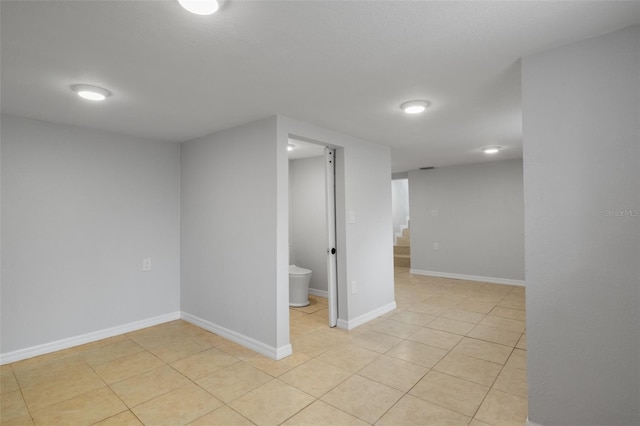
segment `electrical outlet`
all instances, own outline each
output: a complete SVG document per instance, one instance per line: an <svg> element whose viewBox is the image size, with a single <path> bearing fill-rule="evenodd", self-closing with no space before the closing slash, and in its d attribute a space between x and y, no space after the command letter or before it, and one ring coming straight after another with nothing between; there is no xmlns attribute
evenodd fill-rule
<svg viewBox="0 0 640 426"><path fill-rule="evenodd" d="M438 242L434 242L433 245L433 250L439 250L439 244Z"/></svg>
<svg viewBox="0 0 640 426"><path fill-rule="evenodd" d="M439 211L436 209L432 209L431 212L431 216L434 217L438 217L439 215Z"/></svg>
<svg viewBox="0 0 640 426"><path fill-rule="evenodd" d="M144 258L142 264L142 271L150 271L151 269L151 258Z"/></svg>
<svg viewBox="0 0 640 426"><path fill-rule="evenodd" d="M351 290L352 294L358 293L357 292L357 281L353 280L351 283Z"/></svg>

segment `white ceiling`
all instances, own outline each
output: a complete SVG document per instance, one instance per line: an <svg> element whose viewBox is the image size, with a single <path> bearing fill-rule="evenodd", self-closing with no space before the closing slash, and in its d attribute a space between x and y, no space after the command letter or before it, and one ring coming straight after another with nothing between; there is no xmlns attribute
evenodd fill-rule
<svg viewBox="0 0 640 426"><path fill-rule="evenodd" d="M506 147L495 159L521 157L520 57L640 22L640 1L609 1L452 2L448 1L228 1L219 13L206 17L189 14L174 1L1 1L1 101L2 113L169 141L183 141L275 114L281 114L392 147L394 172L418 168L487 161L478 149L489 144ZM90 83L110 89L114 95L102 104L90 104L76 97L68 87L77 83ZM402 101L427 98L434 105L422 116L407 116L398 108Z"/></svg>

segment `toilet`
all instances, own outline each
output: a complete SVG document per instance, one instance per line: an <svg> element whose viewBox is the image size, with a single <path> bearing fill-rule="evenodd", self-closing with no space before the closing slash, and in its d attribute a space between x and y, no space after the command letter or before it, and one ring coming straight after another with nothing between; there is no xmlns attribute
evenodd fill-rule
<svg viewBox="0 0 640 426"><path fill-rule="evenodd" d="M289 306L294 307L303 307L309 305L308 293L308 289L312 271L308 269L302 268L295 265L289 265Z"/></svg>

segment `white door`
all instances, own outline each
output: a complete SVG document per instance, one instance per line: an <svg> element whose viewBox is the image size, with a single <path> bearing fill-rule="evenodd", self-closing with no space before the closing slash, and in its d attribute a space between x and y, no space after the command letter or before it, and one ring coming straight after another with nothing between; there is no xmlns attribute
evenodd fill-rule
<svg viewBox="0 0 640 426"><path fill-rule="evenodd" d="M325 147L325 165L326 187L327 246L327 266L328 290L329 326L334 328L337 324L338 308L337 281L336 242L335 187L335 149Z"/></svg>

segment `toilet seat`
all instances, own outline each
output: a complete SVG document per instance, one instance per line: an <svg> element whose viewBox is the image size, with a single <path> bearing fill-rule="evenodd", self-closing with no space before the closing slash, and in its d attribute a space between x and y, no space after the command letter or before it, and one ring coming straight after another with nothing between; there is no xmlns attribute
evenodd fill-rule
<svg viewBox="0 0 640 426"><path fill-rule="evenodd" d="M289 265L289 274L295 276L299 276L309 274L313 273L312 272L311 270L299 267L295 265Z"/></svg>

